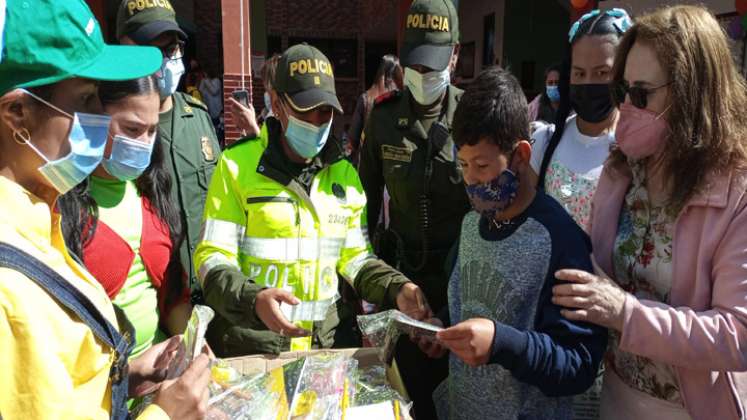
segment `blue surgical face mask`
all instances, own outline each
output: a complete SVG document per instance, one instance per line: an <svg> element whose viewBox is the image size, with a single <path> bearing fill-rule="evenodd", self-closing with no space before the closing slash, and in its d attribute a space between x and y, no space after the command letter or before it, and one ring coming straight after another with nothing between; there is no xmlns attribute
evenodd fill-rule
<svg viewBox="0 0 747 420"><path fill-rule="evenodd" d="M291 148L300 156L306 159L310 159L317 155L323 148L327 141L331 127L332 119L328 122L320 126L316 126L312 124L298 119L288 114L288 125L285 130L285 136Z"/></svg>
<svg viewBox="0 0 747 420"><path fill-rule="evenodd" d="M450 72L448 67L442 71L435 71L423 74L406 66L404 76L404 81L415 101L422 105L430 105L434 103L441 97L448 87L450 83Z"/></svg>
<svg viewBox="0 0 747 420"><path fill-rule="evenodd" d="M122 181L129 181L137 178L150 166L152 152L154 145L155 139L149 143L119 135L113 138L111 154L110 159L104 159L102 163L106 171L111 175Z"/></svg>
<svg viewBox="0 0 747 420"><path fill-rule="evenodd" d="M109 116L83 113L77 113L71 115L45 100L30 92L24 91L25 93L71 119L72 123L68 140L70 147L70 152L65 156L55 160L50 160L28 139L24 142L35 151L46 163L38 169L54 188L61 194L65 194L89 176L99 165L103 157L111 119Z"/></svg>
<svg viewBox="0 0 747 420"><path fill-rule="evenodd" d="M185 72L185 68L182 59L177 59L165 58L160 71L160 75L157 79L160 96L162 101L175 93L179 84L181 78Z"/></svg>
<svg viewBox="0 0 747 420"><path fill-rule="evenodd" d="M273 115L271 102L271 98L269 92L265 91L264 94L264 104L266 111L267 109L266 115L268 116Z"/></svg>
<svg viewBox="0 0 747 420"><path fill-rule="evenodd" d="M551 102L559 102L560 100L560 96L559 87L557 86L552 86L548 85L547 87L546 85L546 93Z"/></svg>
<svg viewBox="0 0 747 420"><path fill-rule="evenodd" d="M506 169L494 179L488 182L470 185L465 186L467 193L474 209L489 220L494 220L498 214L504 211L513 202L516 197L519 185L519 180L515 173L508 169Z"/></svg>

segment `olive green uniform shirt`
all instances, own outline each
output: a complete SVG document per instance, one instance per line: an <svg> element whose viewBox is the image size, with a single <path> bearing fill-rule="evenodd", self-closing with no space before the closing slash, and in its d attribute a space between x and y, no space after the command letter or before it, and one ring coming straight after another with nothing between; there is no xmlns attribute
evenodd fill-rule
<svg viewBox="0 0 747 420"><path fill-rule="evenodd" d="M180 212L184 237L180 250L180 259L189 279L188 285L193 289L199 286L192 260L194 251L199 241L205 201L211 177L220 156L221 151L213 125L208 113L206 105L189 95L177 91L173 96L173 109L160 115L158 132L164 148L165 158L165 166L172 177L172 199Z"/></svg>
<svg viewBox="0 0 747 420"><path fill-rule="evenodd" d="M381 210L383 187L387 188L390 198L389 207L390 223L385 239L372 238L379 254L422 287L435 311L446 303L446 283L448 276L443 267L446 255L457 239L463 217L470 208L461 174L456 163L456 149L450 133L453 115L463 91L450 85L443 103L446 110L436 117L416 111L418 107L407 90L378 98L366 124L360 160L359 172L368 202L368 219L369 233L374 234ZM449 129L449 137L441 147L431 145L431 157L428 156L428 131L431 125L440 120ZM426 186L426 162L432 158L432 174ZM427 284L435 276L440 284Z"/></svg>

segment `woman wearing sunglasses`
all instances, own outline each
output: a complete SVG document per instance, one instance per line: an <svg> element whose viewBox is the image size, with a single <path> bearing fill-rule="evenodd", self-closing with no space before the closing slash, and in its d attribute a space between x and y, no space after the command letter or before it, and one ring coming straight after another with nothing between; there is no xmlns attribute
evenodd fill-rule
<svg viewBox="0 0 747 420"><path fill-rule="evenodd" d="M105 113L111 117L109 136L102 162L89 178L59 199L58 206L63 219L62 230L68 250L83 262L90 273L100 282L115 305L121 308L135 328L135 344L130 357L137 357L154 344L164 341L167 336L182 334L191 311L185 274L179 261L178 250L182 237L180 217L170 199L172 180L164 165L164 152L157 134L160 101L157 80L150 76L121 82L109 81L100 83L98 93Z"/></svg>
<svg viewBox="0 0 747 420"><path fill-rule="evenodd" d="M591 201L611 145L614 141L614 134L618 113L612 105L609 89L616 48L623 34L632 24L628 14L621 8L602 12L595 10L583 16L573 25L569 34L569 48L562 66L559 86L560 104L556 116L555 124L539 128L532 134L533 146L531 165L538 178L537 184L562 205L582 228L587 229L591 208ZM576 114L569 117L571 111Z"/></svg>
<svg viewBox="0 0 747 420"><path fill-rule="evenodd" d="M568 319L586 321L607 327L611 332L601 403L602 419L734 419L747 417L747 249L747 91L743 78L736 71L724 33L715 18L702 7L676 6L641 17L621 41L613 74L615 98L620 114L616 135L618 146L606 164L594 198L591 235L596 264L595 274L572 270L560 270L555 276L569 283L554 287L554 303L568 308L562 312Z"/></svg>
<svg viewBox="0 0 747 420"><path fill-rule="evenodd" d="M0 232L0 416L5 419L122 419L128 417L126 401L136 388L157 384L159 388L153 403L141 414L141 418L196 418L205 413L209 377L208 358L201 355L177 381L163 381L164 369L175 349L165 344L156 345L136 359L128 360L133 334L125 318L114 307L99 283L67 252L62 238L60 214L54 210L60 195L69 191L96 169L104 153L111 119L103 114L97 93L99 80L127 80L155 72L162 61L158 50L139 47L120 47L105 45L98 23L83 0L7 0L0 67Z"/></svg>

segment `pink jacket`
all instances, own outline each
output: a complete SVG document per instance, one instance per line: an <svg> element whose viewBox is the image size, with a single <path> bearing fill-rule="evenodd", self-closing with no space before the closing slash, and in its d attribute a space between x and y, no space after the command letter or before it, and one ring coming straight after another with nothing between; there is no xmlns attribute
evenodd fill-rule
<svg viewBox="0 0 747 420"><path fill-rule="evenodd" d="M727 174L713 175L702 192L691 199L676 219L673 237L672 273L673 277L669 304L628 297L624 305L624 324L620 344L622 350L675 366L685 406L694 419L746 419L745 404L747 397L747 288L747 171L735 170ZM630 174L611 174L610 168L605 168L594 197L592 208L591 236L595 259L603 273L612 273L612 254L620 211L631 179Z"/></svg>

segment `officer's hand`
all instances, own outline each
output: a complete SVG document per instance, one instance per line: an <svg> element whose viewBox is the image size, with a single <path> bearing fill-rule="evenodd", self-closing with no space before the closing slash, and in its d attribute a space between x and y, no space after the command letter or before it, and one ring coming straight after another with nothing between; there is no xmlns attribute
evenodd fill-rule
<svg viewBox="0 0 747 420"><path fill-rule="evenodd" d="M231 110L236 126L242 131L242 136L255 137L260 134L260 129L257 123L256 117L256 113L252 104L250 103L246 107L233 98L229 98L229 102L231 103Z"/></svg>
<svg viewBox="0 0 747 420"><path fill-rule="evenodd" d="M424 320L432 317L433 314L422 291L418 286L411 282L402 285L396 300L397 308L405 314L417 320Z"/></svg>
<svg viewBox="0 0 747 420"><path fill-rule="evenodd" d="M474 318L460 323L447 329L438 332L437 337L444 346L448 348L451 352L470 366L478 366L486 364L490 359L495 332L495 325L492 320L481 318Z"/></svg>
<svg viewBox="0 0 747 420"><path fill-rule="evenodd" d="M443 357L448 351L436 338L432 337L422 336L414 339L414 341L418 346L428 357L436 359ZM430 318L424 322L443 328L443 323L437 318Z"/></svg>
<svg viewBox="0 0 747 420"><path fill-rule="evenodd" d="M294 325L285 318L280 309L280 304L284 302L291 305L296 305L301 302L290 292L281 289L273 288L269 288L261 291L257 294L255 305L255 310L257 315L270 330L284 336L293 337L300 337L311 336L310 332Z"/></svg>
<svg viewBox="0 0 747 420"><path fill-rule="evenodd" d="M171 419L202 419L206 416L209 393L208 385L211 377L209 358L204 352L194 360L179 379L164 381L154 399L154 403L163 409Z"/></svg>

